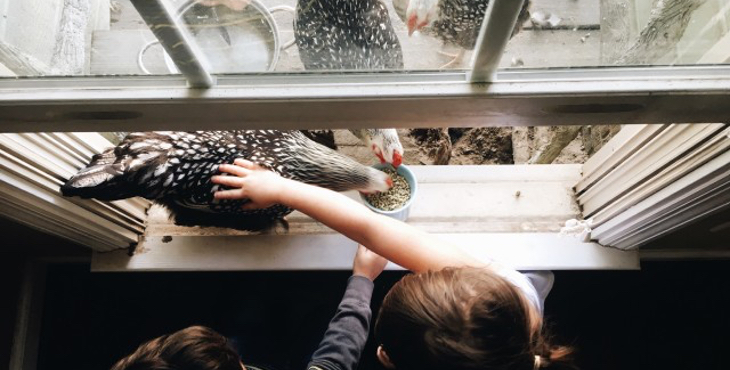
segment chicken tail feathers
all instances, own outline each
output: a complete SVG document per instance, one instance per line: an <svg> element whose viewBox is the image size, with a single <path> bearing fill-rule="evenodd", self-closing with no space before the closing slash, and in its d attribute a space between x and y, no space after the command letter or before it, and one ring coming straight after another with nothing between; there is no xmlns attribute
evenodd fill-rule
<svg viewBox="0 0 730 370"><path fill-rule="evenodd" d="M101 200L115 200L127 198L134 196L129 186L125 186L126 178L123 164L118 161L113 148L110 148L103 152L92 157L91 163L86 167L70 178L66 183L61 186L60 191L65 196L78 196L84 198L95 198Z"/></svg>

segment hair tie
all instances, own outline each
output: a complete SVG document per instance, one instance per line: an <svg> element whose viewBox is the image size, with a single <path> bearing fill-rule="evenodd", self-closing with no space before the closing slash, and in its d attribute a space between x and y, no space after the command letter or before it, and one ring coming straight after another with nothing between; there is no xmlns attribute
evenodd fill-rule
<svg viewBox="0 0 730 370"><path fill-rule="evenodd" d="M534 358L534 365L533 369L536 370L544 366L544 364L541 356L539 355L535 355Z"/></svg>

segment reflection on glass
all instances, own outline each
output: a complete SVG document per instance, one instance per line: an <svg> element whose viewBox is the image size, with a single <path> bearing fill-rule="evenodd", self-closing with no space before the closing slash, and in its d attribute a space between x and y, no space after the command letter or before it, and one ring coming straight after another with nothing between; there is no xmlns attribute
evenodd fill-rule
<svg viewBox="0 0 730 370"><path fill-rule="evenodd" d="M259 2L253 2L248 4L242 0L226 0L223 6L208 6L190 1L186 2L180 10L181 17L193 36L195 41L211 65L211 73L261 72L274 70L278 59L279 51L283 46L276 24L271 12Z"/></svg>
<svg viewBox="0 0 730 370"><path fill-rule="evenodd" d="M513 38L503 56L501 66L505 68L514 67L544 68L551 67L608 66L661 65L683 65L728 63L730 56L730 36L726 19L730 16L730 0L683 0L663 1L641 0L576 1L568 0L532 0L529 20L525 23L522 31Z"/></svg>
<svg viewBox="0 0 730 370"><path fill-rule="evenodd" d="M315 71L350 71L467 69L490 0L166 0L208 62L212 73L247 73ZM501 68L533 68L632 65L683 65L728 63L730 59L730 0L679 0L658 2L651 0L528 0L525 4L501 62ZM0 1L0 76L60 75L121 75L178 73L172 59L166 56L155 36L129 0L90 0L78 2L59 0Z"/></svg>

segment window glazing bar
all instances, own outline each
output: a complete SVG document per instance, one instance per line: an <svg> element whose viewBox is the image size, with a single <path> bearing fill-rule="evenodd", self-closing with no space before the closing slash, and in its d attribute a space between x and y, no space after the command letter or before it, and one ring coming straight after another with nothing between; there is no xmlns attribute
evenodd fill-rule
<svg viewBox="0 0 730 370"><path fill-rule="evenodd" d="M185 76L190 86L196 88L208 88L214 85L214 79L209 72L204 54L198 48L182 22L178 19L176 9L165 0L130 0L133 4L181 73Z"/></svg>
<svg viewBox="0 0 730 370"><path fill-rule="evenodd" d="M522 125L568 125L630 123L692 123L725 122L730 114L730 68L722 65L702 68L632 69L607 68L558 71L499 71L499 78L485 89L469 82L463 74L354 74L336 75L304 74L300 75L218 76L216 86L209 89L189 89L182 76L74 77L55 77L0 80L0 132L99 131L250 129L422 128L443 126L446 121L450 127Z"/></svg>
<svg viewBox="0 0 730 370"><path fill-rule="evenodd" d="M474 56L472 62L472 70L470 78L471 82L490 82L494 81L496 72L503 54L505 48L510 38L518 18L519 14L525 0L494 0L489 3L476 45Z"/></svg>

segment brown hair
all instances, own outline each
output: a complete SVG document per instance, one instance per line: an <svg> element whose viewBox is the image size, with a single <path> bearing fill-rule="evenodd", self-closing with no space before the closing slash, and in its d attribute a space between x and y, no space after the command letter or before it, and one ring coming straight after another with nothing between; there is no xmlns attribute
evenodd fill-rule
<svg viewBox="0 0 730 370"><path fill-rule="evenodd" d="M530 370L535 368L537 363L544 368L573 368L568 358L571 348L551 346L543 333L541 319L532 319L531 304L516 287L489 269L471 268L447 268L440 271L408 275L399 281L386 296L382 304L375 326L376 336L397 370L414 370L449 369L460 370L521 369Z"/></svg>
<svg viewBox="0 0 730 370"><path fill-rule="evenodd" d="M191 326L168 335L164 335L142 344L131 354L119 360L110 370L241 370L240 358L238 354L228 343L226 338L210 328L199 326Z"/></svg>

